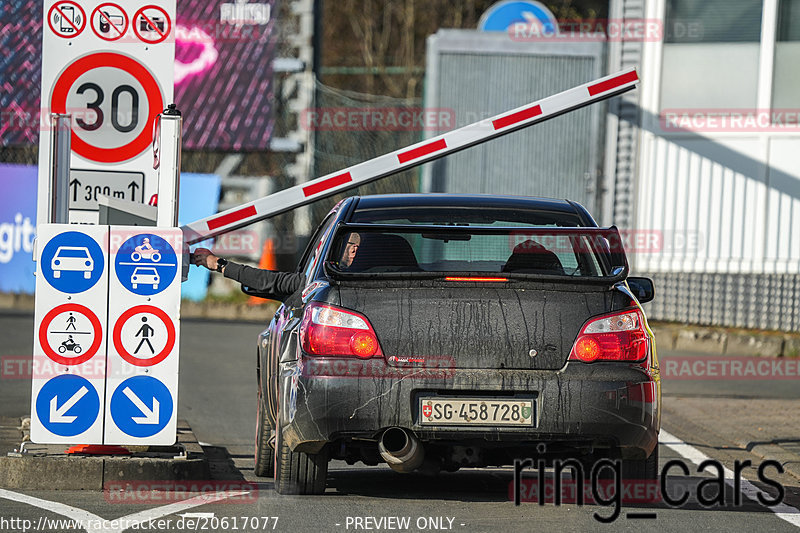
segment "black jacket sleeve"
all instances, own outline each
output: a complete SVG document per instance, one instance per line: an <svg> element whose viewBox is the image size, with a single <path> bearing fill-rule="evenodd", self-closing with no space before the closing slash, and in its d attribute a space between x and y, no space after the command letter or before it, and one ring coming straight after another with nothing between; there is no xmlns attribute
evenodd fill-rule
<svg viewBox="0 0 800 533"><path fill-rule="evenodd" d="M224 276L262 293L269 298L283 301L305 284L305 276L300 273L294 273L282 272L259 269L229 261L224 269Z"/></svg>

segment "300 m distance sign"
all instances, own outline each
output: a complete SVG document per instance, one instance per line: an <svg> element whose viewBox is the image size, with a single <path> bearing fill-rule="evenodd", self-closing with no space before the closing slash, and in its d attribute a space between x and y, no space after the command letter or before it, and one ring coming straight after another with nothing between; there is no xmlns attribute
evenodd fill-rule
<svg viewBox="0 0 800 533"><path fill-rule="evenodd" d="M126 55L113 52L102 52L85 55L73 61L56 77L50 100L51 110L56 113L69 113L73 114L72 148L75 153L88 160L100 163L118 163L135 158L150 148L154 120L164 107L164 92L150 70L138 61Z"/></svg>

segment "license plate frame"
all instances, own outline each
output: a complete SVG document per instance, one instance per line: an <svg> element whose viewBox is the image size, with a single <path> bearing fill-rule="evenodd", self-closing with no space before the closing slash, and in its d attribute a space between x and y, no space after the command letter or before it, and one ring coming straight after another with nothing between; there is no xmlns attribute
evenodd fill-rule
<svg viewBox="0 0 800 533"><path fill-rule="evenodd" d="M424 396L419 398L418 423L422 426L440 426L508 428L531 428L536 427L537 412L536 399L532 398L461 397L442 396ZM512 420L513 406L518 406L518 420ZM487 418L483 420L481 405L487 405ZM524 417L524 407L529 408L529 417ZM446 418L446 410L449 405L450 418ZM501 407L508 406L508 410ZM436 409L437 404L441 409ZM473 415L477 416L472 420ZM430 409L425 408L430 405Z"/></svg>

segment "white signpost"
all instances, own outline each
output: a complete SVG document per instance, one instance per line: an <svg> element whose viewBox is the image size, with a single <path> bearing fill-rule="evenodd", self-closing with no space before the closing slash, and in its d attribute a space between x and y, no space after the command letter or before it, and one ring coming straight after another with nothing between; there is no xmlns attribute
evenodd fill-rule
<svg viewBox="0 0 800 533"><path fill-rule="evenodd" d="M82 170L83 181L95 185L90 191L82 190L83 205L70 211L70 223L98 223L98 208L88 210L84 202L91 201L96 206L94 194L97 185L116 184L128 180L120 190L130 192L127 187L131 173L143 175L144 185L133 196L138 201L147 200L157 192L157 174L153 167L150 151L155 117L173 100L175 0L153 0L144 4L137 0L100 1L44 0L44 11L41 108L42 134L40 140L38 220L43 220L47 207L45 185L48 171L48 156L50 152L49 119L51 112L72 114L72 155L70 168Z"/></svg>
<svg viewBox="0 0 800 533"><path fill-rule="evenodd" d="M51 224L38 226L36 254L37 266L32 398L31 414L31 440L38 443L100 444L103 440L103 406L105 402L108 278L108 226L77 226Z"/></svg>
<svg viewBox="0 0 800 533"><path fill-rule="evenodd" d="M46 224L39 226L32 401L31 441L39 443L64 443L133 445L137 444L170 445L176 441L180 291L183 241L181 229L90 225L84 226Z"/></svg>
<svg viewBox="0 0 800 533"><path fill-rule="evenodd" d="M179 359L179 320L182 253L183 245L181 229L175 228L151 228L112 226L110 239L109 328L107 387L108 400L105 407L105 444L136 444L169 445L174 443L176 432Z"/></svg>

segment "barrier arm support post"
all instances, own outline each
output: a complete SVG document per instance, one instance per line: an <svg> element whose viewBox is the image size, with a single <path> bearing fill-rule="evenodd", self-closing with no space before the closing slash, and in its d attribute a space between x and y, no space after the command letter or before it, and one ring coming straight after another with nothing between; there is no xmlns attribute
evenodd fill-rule
<svg viewBox="0 0 800 533"><path fill-rule="evenodd" d="M180 112L173 103L158 116L159 123L157 127L154 142L158 142L158 148L153 147L157 154L157 159L155 165L159 172L158 183L157 227L178 227L178 214L180 178L182 131L182 117Z"/></svg>
<svg viewBox="0 0 800 533"><path fill-rule="evenodd" d="M47 220L38 223L49 223L64 224L69 223L69 200L71 149L71 136L72 114L51 113L51 147L49 159L50 165L50 178L48 184L48 205Z"/></svg>
<svg viewBox="0 0 800 533"><path fill-rule="evenodd" d="M184 242L192 244L229 232L323 198L405 170L547 120L634 89L639 81L636 69L630 68L463 127L366 161L342 170L284 190L183 226Z"/></svg>

